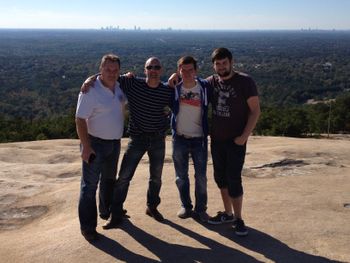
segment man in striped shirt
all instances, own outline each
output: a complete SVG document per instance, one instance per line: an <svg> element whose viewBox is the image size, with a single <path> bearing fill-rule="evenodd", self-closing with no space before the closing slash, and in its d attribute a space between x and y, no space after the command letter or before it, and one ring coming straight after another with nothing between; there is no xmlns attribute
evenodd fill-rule
<svg viewBox="0 0 350 263"><path fill-rule="evenodd" d="M149 184L147 195L147 205L146 214L158 221L164 220L163 216L158 212L157 207L161 201L159 196L161 185L161 178L165 154L165 133L168 127L168 119L165 111L166 107L172 105L174 90L161 82L160 78L162 71L162 67L159 59L155 57L150 57L145 64L145 71L146 79L120 77L119 81L122 89L126 95L129 106L129 122L128 131L130 137L127 149L123 157L118 178L114 188L114 193L112 207L112 216L110 220L103 228L106 229L114 228L121 223L123 216L123 204L126 198L129 186L139 162L146 152L149 156L150 170Z"/></svg>

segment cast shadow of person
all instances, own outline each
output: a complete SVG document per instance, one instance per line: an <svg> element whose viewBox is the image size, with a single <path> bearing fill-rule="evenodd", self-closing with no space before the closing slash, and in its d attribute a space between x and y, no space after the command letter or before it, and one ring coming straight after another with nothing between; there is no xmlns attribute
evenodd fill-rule
<svg viewBox="0 0 350 263"><path fill-rule="evenodd" d="M238 262L255 262L262 262L240 251L224 245L217 242L176 224L166 219L163 223L172 227L181 233L194 239L208 248L199 248L183 245L169 243L146 232L133 224L129 220L125 220L119 228L126 232L139 243L156 256L160 260L155 260L129 250L117 242L105 236L101 235L99 241L91 243L97 248L112 256L118 260L122 260L128 262L201 262L221 262L225 263Z"/></svg>
<svg viewBox="0 0 350 263"><path fill-rule="evenodd" d="M129 250L114 240L109 238L104 235L99 233L98 240L91 242L91 246L92 245L109 255L113 257L117 260L120 260L124 262L139 262L152 263L159 262L159 261L149 258Z"/></svg>
<svg viewBox="0 0 350 263"><path fill-rule="evenodd" d="M341 262L328 259L324 257L314 255L299 251L288 246L284 243L277 239L267 234L253 228L249 228L249 235L246 237L240 237L234 234L233 228L229 225L220 225L214 226L206 224L202 224L212 231L216 232L228 239L235 242L241 246L258 253L263 255L267 258L274 262L293 263L297 262L300 263L308 263L337 262Z"/></svg>

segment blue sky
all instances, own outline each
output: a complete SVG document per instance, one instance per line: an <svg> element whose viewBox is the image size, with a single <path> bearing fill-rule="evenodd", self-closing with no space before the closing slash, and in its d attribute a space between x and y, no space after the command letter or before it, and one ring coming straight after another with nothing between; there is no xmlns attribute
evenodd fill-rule
<svg viewBox="0 0 350 263"><path fill-rule="evenodd" d="M170 27L174 29L232 29L236 30L265 29L299 29L303 28L322 29L350 29L350 0L296 0L292 1L282 0L247 0L243 1L229 0L203 0L197 1L185 0L169 1L135 0L131 1L107 0L103 1L79 0L9 0L1 0L0 11L0 28L93 28L97 29L108 26L117 26L124 28L131 29L135 26L145 29L166 28Z"/></svg>

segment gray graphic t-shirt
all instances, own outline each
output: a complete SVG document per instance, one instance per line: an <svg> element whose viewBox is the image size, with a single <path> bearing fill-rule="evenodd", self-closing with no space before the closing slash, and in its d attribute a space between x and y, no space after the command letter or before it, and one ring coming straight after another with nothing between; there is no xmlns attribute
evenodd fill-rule
<svg viewBox="0 0 350 263"><path fill-rule="evenodd" d="M201 100L202 100L200 91L201 87L198 81L196 86L190 89L187 89L182 86L181 89L181 93L179 97L180 103L179 112L177 118L177 134L182 135L193 137L201 137L203 134L202 126L201 109Z"/></svg>

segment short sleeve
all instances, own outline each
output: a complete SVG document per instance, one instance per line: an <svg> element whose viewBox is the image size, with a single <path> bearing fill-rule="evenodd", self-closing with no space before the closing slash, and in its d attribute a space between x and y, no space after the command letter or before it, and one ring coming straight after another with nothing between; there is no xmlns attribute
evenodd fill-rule
<svg viewBox="0 0 350 263"><path fill-rule="evenodd" d="M244 95L246 99L250 99L249 98L254 96L258 96L258 93L256 85L254 81L251 77L247 77L245 86L243 90L244 90Z"/></svg>
<svg viewBox="0 0 350 263"><path fill-rule="evenodd" d="M126 94L128 93L128 89L129 91L132 87L135 80L134 76L133 78L129 78L125 76L120 76L118 80L119 81L121 90Z"/></svg>
<svg viewBox="0 0 350 263"><path fill-rule="evenodd" d="M85 93L80 92L78 99L76 113L76 117L83 119L88 119L91 115L93 111L94 99L92 95L91 96L91 92Z"/></svg>

